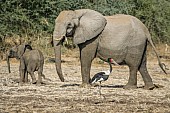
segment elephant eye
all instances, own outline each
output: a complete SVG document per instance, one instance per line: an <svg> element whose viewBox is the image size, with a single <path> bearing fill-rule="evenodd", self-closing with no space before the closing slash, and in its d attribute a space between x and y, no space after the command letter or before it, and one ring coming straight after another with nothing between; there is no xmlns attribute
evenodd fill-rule
<svg viewBox="0 0 170 113"><path fill-rule="evenodd" d="M71 25L70 21L67 26L71 26Z"/></svg>
<svg viewBox="0 0 170 113"><path fill-rule="evenodd" d="M70 22L67 23L67 28L72 28L73 26L74 25Z"/></svg>

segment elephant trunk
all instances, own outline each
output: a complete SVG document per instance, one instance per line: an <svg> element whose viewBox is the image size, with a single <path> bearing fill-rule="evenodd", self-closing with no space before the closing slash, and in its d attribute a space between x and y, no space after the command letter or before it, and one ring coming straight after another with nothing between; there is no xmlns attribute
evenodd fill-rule
<svg viewBox="0 0 170 113"><path fill-rule="evenodd" d="M63 42L64 42L66 38L65 34L66 34L65 26L63 25L58 24L60 23L55 23L55 28L53 34L53 41L55 56L55 64L57 73L61 81L64 82L64 79L61 67L61 46Z"/></svg>
<svg viewBox="0 0 170 113"><path fill-rule="evenodd" d="M6 57L8 69L9 73L11 73L10 66L9 58L10 58L8 54L7 53Z"/></svg>
<svg viewBox="0 0 170 113"><path fill-rule="evenodd" d="M55 41L53 42L54 44L55 58L55 64L57 73L61 81L64 82L64 79L61 67L61 43L60 45L58 41Z"/></svg>

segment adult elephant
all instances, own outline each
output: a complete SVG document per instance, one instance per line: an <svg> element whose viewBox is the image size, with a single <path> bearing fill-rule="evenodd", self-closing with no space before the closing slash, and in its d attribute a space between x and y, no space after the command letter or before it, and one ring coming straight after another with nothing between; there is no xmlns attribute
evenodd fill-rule
<svg viewBox="0 0 170 113"><path fill-rule="evenodd" d="M144 24L139 20L133 16L120 14L111 16L104 16L98 12L88 9L79 9L81 10L70 11L72 10L66 11L62 11L58 16L55 21L55 28L53 34L53 41L55 52L56 66L56 70L59 76L60 80L64 82L64 78L62 73L61 64L61 46L63 41L67 39L67 37L73 37L73 42L78 45L80 52L81 69L82 79L82 86L89 85L90 81L90 74L91 64L94 58L97 57L101 58L103 60L107 61L108 58L112 58L117 63L121 65L124 64L128 65L130 72L128 83L123 87L127 89L137 88L137 72L139 71L143 78L145 85L145 89L153 89L154 87L152 80L147 70L146 63L147 62L146 58L146 54L147 42L151 42L150 43L153 49L156 54L159 64L162 70L166 73L166 72L162 64L151 39L150 33Z"/></svg>

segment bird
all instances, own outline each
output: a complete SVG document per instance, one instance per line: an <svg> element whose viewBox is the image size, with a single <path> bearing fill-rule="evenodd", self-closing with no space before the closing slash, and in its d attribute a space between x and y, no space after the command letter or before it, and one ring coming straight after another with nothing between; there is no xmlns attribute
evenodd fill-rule
<svg viewBox="0 0 170 113"><path fill-rule="evenodd" d="M101 83L102 81L106 81L109 77L109 76L112 71L112 62L113 62L115 61L111 58L108 58L108 61L107 62L109 63L110 69L106 71L102 71L97 73L93 76L91 80L91 84L93 84L97 82L98 82L100 83L99 88L99 92L101 96L101 90L100 92L101 88Z"/></svg>

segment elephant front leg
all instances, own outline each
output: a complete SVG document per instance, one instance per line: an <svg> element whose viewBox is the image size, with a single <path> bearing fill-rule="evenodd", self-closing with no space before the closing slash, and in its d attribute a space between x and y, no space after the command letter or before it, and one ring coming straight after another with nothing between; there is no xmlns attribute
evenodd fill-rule
<svg viewBox="0 0 170 113"><path fill-rule="evenodd" d="M28 73L29 72L25 71L25 75L24 80L25 83L28 83Z"/></svg>
<svg viewBox="0 0 170 113"><path fill-rule="evenodd" d="M94 45L88 45L82 49L80 49L80 55L81 69L82 81L82 85L80 86L85 87L91 86L90 85L90 76L91 64L93 60L95 57L96 47L95 49Z"/></svg>
<svg viewBox="0 0 170 113"><path fill-rule="evenodd" d="M92 59L88 58L86 58L87 56L82 55L85 57L81 57L81 71L82 79L82 83L81 87L88 87L90 84L90 75L91 65Z"/></svg>

